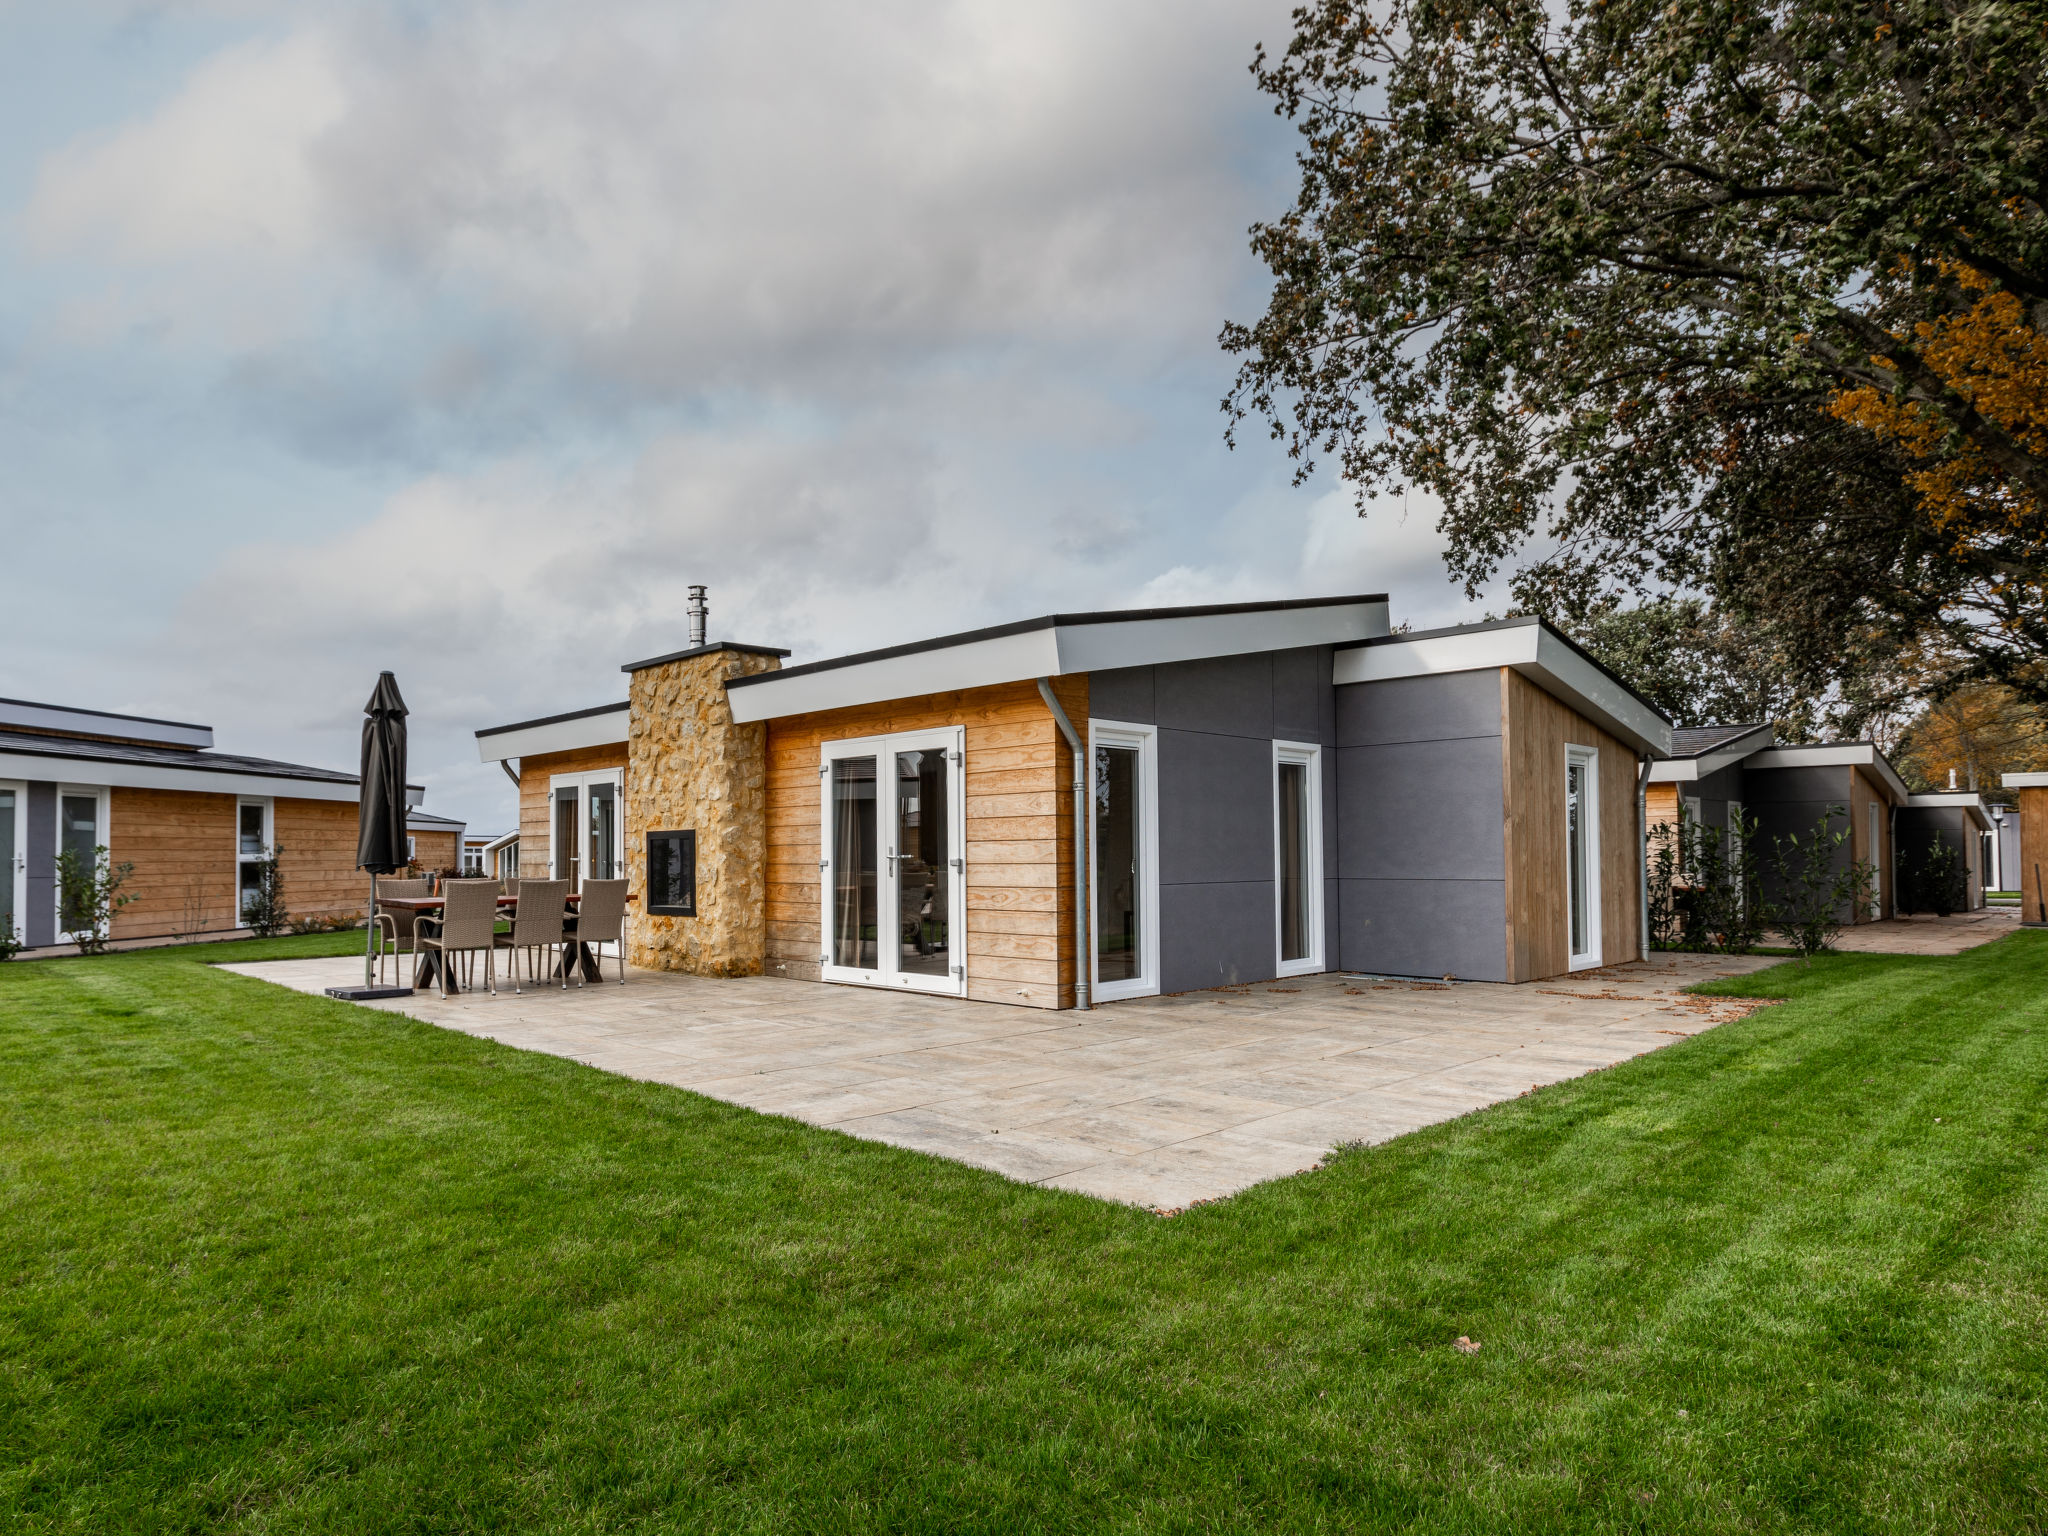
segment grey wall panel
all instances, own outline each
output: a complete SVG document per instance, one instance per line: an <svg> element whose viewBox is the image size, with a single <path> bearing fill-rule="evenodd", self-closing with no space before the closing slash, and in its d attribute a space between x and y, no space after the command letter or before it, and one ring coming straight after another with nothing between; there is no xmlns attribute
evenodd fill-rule
<svg viewBox="0 0 2048 1536"><path fill-rule="evenodd" d="M30 945L47 945L56 943L55 910L56 895L55 854L57 835L57 785L45 782L31 782L26 785L25 827L26 845L26 909L23 916L25 942Z"/></svg>
<svg viewBox="0 0 2048 1536"><path fill-rule="evenodd" d="M1168 993L1273 978L1276 968L1274 887L1270 878L1263 881L1172 885L1161 889L1161 988Z"/></svg>
<svg viewBox="0 0 2048 1536"><path fill-rule="evenodd" d="M1333 693L1331 650L1327 646L1271 653L1272 679L1272 733L1275 738L1292 741L1328 743L1332 738L1324 733L1327 697Z"/></svg>
<svg viewBox="0 0 2048 1536"><path fill-rule="evenodd" d="M1705 800L1716 800L1721 802L1746 800L1745 771L1741 764L1737 763L1687 785L1680 785L1681 790Z"/></svg>
<svg viewBox="0 0 2048 1536"><path fill-rule="evenodd" d="M1757 804L1814 801L1844 802L1849 794L1852 781L1852 771L1848 766L1794 767L1750 770L1745 776L1746 800Z"/></svg>
<svg viewBox="0 0 2048 1536"><path fill-rule="evenodd" d="M1161 728L1159 732L1159 775L1160 877L1162 885L1259 880L1271 883L1275 871L1271 740Z"/></svg>
<svg viewBox="0 0 2048 1536"><path fill-rule="evenodd" d="M1501 684L1497 670L1334 686L1338 745L1351 746L1489 736L1497 739L1501 733Z"/></svg>
<svg viewBox="0 0 2048 1536"><path fill-rule="evenodd" d="M1338 874L1345 878L1475 880L1502 880L1505 872L1501 750L1498 736L1340 748L1337 752Z"/></svg>
<svg viewBox="0 0 2048 1536"><path fill-rule="evenodd" d="M1090 673L1089 678L1089 712L1091 717L1133 724L1153 724L1156 715L1153 667L1143 666Z"/></svg>
<svg viewBox="0 0 2048 1536"><path fill-rule="evenodd" d="M1273 669L1271 652L1207 659L1200 661L1155 666L1156 723L1161 727L1271 740L1273 736Z"/></svg>
<svg viewBox="0 0 2048 1536"><path fill-rule="evenodd" d="M1505 880L1342 879L1342 932L1339 958L1341 970L1375 973L1497 981L1507 981L1505 931Z"/></svg>

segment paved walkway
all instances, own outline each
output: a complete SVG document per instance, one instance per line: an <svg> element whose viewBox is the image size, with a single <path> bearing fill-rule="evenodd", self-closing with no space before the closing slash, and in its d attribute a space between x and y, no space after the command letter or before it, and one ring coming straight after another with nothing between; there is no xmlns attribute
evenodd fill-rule
<svg viewBox="0 0 2048 1536"><path fill-rule="evenodd" d="M1835 943L1838 950L1853 952L1931 955L1952 955L1993 941L2018 928L2020 913L2017 905L2009 907L1990 907L1942 918L1927 914L1844 927ZM1772 935L1765 942L1770 942L1780 936Z"/></svg>
<svg viewBox="0 0 2048 1536"><path fill-rule="evenodd" d="M635 971L627 985L402 999L374 1005L475 1035L1001 1172L1011 1177L1167 1211L1314 1166L1335 1144L1382 1141L1667 1045L1752 1009L1751 1003L1680 996L1683 985L1775 964L1774 959L1659 955L1651 961L1518 986L1378 980L1330 975L1107 1005L1086 1013L1049 1011L767 978L726 981ZM333 959L234 964L221 969L309 992L361 982L360 961Z"/></svg>

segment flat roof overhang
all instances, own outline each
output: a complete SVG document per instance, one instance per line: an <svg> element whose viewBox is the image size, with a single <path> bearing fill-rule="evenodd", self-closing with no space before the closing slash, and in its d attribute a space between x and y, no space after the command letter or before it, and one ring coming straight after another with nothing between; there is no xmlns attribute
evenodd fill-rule
<svg viewBox="0 0 2048 1536"><path fill-rule="evenodd" d="M1775 740L1774 728L1766 723L1693 756L1674 758L1654 764L1650 776L1651 782L1693 782L1719 772L1773 745Z"/></svg>
<svg viewBox="0 0 2048 1536"><path fill-rule="evenodd" d="M11 699L0 699L0 727L17 726L72 735L120 738L192 750L210 749L215 743L211 726Z"/></svg>
<svg viewBox="0 0 2048 1536"><path fill-rule="evenodd" d="M1970 791L1946 791L1909 795L1905 807L1911 809L1946 809L1961 810L1984 831L1992 830L1992 821L1981 795Z"/></svg>
<svg viewBox="0 0 2048 1536"><path fill-rule="evenodd" d="M355 803L360 799L356 780L301 778L227 766L206 766L202 758L191 767L136 762L59 753L8 752L0 752L0 779L53 781L92 787L144 788L199 793L243 795ZM407 785L407 804L415 807L424 801L424 787Z"/></svg>
<svg viewBox="0 0 2048 1536"><path fill-rule="evenodd" d="M1386 595L1377 594L1275 602L1054 615L727 680L727 695L735 721L749 722L1048 677L1321 645L1345 645L1389 632Z"/></svg>
<svg viewBox="0 0 2048 1536"><path fill-rule="evenodd" d="M1533 616L1374 639L1339 651L1334 661L1334 683L1341 685L1499 669L1511 669L1638 751L1655 759L1670 756L1673 725L1659 712L1564 635Z"/></svg>
<svg viewBox="0 0 2048 1536"><path fill-rule="evenodd" d="M1746 766L1750 769L1764 771L1783 768L1845 766L1869 768L1884 785L1893 803L1904 806L1912 793L1897 772L1872 742L1778 746L1753 754Z"/></svg>
<svg viewBox="0 0 2048 1536"><path fill-rule="evenodd" d="M626 745L631 708L626 700L610 704L487 729L476 732L480 762L491 762L606 745Z"/></svg>

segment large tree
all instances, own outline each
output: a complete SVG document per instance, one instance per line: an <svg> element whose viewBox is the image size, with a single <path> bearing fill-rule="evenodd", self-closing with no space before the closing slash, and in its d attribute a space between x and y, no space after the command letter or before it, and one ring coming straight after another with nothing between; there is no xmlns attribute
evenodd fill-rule
<svg viewBox="0 0 2048 1536"><path fill-rule="evenodd" d="M1813 681L1845 633L1922 642L1958 659L1956 677L1987 676L2048 700L2048 93L2048 7L2005 0L1780 0L1363 0L1304 6L1283 58L1258 57L1255 75L1303 135L1296 206L1252 235L1276 282L1265 316L1222 337L1243 359L1227 410L1267 422L1307 473L1329 456L1362 498L1413 482L1441 497L1453 573L1473 589L1511 567L1524 605L1582 615L1623 591L1711 591L1732 616L1769 616Z"/></svg>

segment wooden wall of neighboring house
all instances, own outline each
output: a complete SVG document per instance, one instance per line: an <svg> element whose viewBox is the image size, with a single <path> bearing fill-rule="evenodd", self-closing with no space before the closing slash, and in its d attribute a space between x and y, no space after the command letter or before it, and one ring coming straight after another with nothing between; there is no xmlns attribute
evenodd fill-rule
<svg viewBox="0 0 2048 1536"><path fill-rule="evenodd" d="M241 926L236 907L238 874L237 795L116 787L110 791L109 857L113 861L136 865L124 892L138 897L115 916L111 931L116 939L231 931ZM359 915L367 904L366 877L356 873L357 808L354 803L277 797L273 802L273 835L284 851L280 869L287 911L295 917Z"/></svg>
<svg viewBox="0 0 2048 1536"><path fill-rule="evenodd" d="M2023 923L2048 924L2048 787L2020 787L2016 792L2020 821L2018 869L2006 879L2008 886L2016 886L2021 894L2020 912Z"/></svg>
<svg viewBox="0 0 2048 1536"><path fill-rule="evenodd" d="M1506 836L1508 969L1511 980L1531 980L1565 974L1570 960L1565 810L1567 745L1596 747L1601 912L1601 962L1612 965L1640 957L1641 907L1639 861L1642 835L1637 808L1637 757L1633 751L1509 669L1501 669Z"/></svg>
<svg viewBox="0 0 2048 1536"><path fill-rule="evenodd" d="M519 808L519 857L521 878L548 879L551 836L549 821L550 778L555 775L618 768L623 775L627 761L627 746L624 742L523 758L520 763Z"/></svg>
<svg viewBox="0 0 2048 1536"><path fill-rule="evenodd" d="M362 917L368 905L368 875L355 868L359 827L358 805L352 801L329 801L278 797L273 803L273 835L283 850L280 867L286 911L293 917Z"/></svg>
<svg viewBox="0 0 2048 1536"><path fill-rule="evenodd" d="M234 930L239 925L236 915L236 795L117 787L110 791L108 848L111 863L131 862L135 867L123 891L137 898L116 915L110 929L115 939Z"/></svg>
<svg viewBox="0 0 2048 1536"><path fill-rule="evenodd" d="M1892 856L1891 799L1881 784L1863 769L1852 766L1849 771L1850 812L1852 827L1852 858L1873 863L1880 873L1878 917L1887 918L1894 916L1895 861ZM1869 826L1870 806L1874 801L1878 808L1878 842L1872 846ZM1869 906L1860 904L1851 921L1857 923L1874 921Z"/></svg>
<svg viewBox="0 0 2048 1536"><path fill-rule="evenodd" d="M1072 763L1054 720L1031 681L769 721L767 973L816 980L823 943L820 880L820 748L827 741L954 725L965 726L966 959L968 995L974 999L1042 1007L1072 1006L1074 955ZM1087 728L1087 679L1059 679L1055 691L1084 741Z"/></svg>
<svg viewBox="0 0 2048 1536"><path fill-rule="evenodd" d="M456 842L456 834L452 831L424 831L408 834L413 838L413 860L425 871L440 872L459 870L459 855Z"/></svg>

